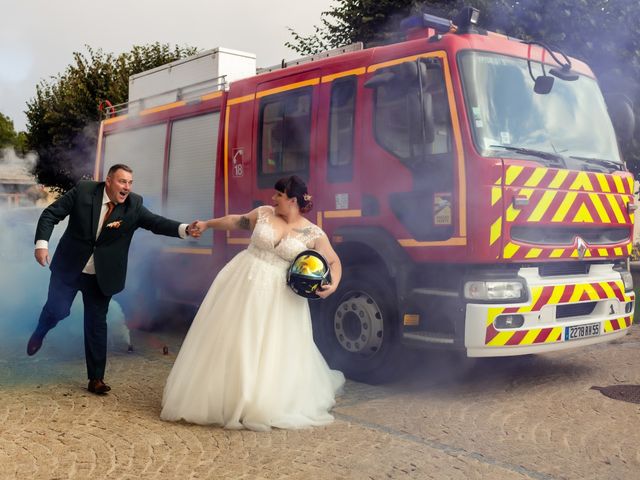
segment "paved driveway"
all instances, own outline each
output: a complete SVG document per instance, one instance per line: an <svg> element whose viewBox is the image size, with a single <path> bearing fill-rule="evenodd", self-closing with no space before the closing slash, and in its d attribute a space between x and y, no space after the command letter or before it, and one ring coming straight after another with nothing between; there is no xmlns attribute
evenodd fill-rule
<svg viewBox="0 0 640 480"><path fill-rule="evenodd" d="M30 359L23 352L25 339L0 339L0 478L37 479L98 478L121 479L153 478L366 479L467 479L640 478L640 405L613 400L590 387L613 385L640 385L640 327L632 327L632 333L617 343L524 359L485 360L480 362L460 361L446 355L414 354L404 376L392 385L374 386L348 382L335 410L336 422L328 427L306 430L259 433L162 422L159 418L161 392L183 335L133 333L135 352L127 355L125 344L113 342L107 378L114 390L106 397L87 394L81 342L63 351L61 338L47 339L41 353ZM169 346L169 355L162 355L163 345Z"/></svg>

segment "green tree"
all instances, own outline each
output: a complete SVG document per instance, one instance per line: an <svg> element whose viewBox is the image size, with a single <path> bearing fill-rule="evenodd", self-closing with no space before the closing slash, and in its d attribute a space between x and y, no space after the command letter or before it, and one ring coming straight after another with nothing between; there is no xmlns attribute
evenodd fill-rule
<svg viewBox="0 0 640 480"><path fill-rule="evenodd" d="M367 46L397 40L400 19L420 11L452 19L464 5L472 5L480 10L480 27L525 40L538 40L556 46L569 55L588 63L600 81L603 91L624 93L633 100L636 117L640 120L640 92L636 79L640 78L640 8L637 3L625 0L431 0L420 2L409 0L336 0L335 6L322 14L320 26L316 26L314 34L304 37L291 29L293 40L285 45L302 54L310 54L360 41ZM640 172L640 121L638 121L633 141L622 148L628 167L635 173Z"/></svg>
<svg viewBox="0 0 640 480"><path fill-rule="evenodd" d="M27 136L26 132L22 131L21 131L17 133L17 135L15 145L15 149L19 154L24 155L28 152L28 143Z"/></svg>
<svg viewBox="0 0 640 480"><path fill-rule="evenodd" d="M12 147L16 145L17 135L14 129L13 121L8 117L1 113L0 114L0 148Z"/></svg>
<svg viewBox="0 0 640 480"><path fill-rule="evenodd" d="M67 191L81 178L90 176L95 155L98 127L101 116L99 105L105 100L109 100L113 105L127 101L129 76L197 53L197 49L192 47L171 47L166 44L156 43L144 46L134 46L131 51L117 55L86 47L87 54L77 52L73 54L74 62L62 73L48 81L42 81L36 88L36 94L27 104L27 124L26 145L39 155L34 172L40 183L62 192Z"/></svg>
<svg viewBox="0 0 640 480"><path fill-rule="evenodd" d="M321 14L321 25L314 27L315 33L308 36L303 36L289 28L294 40L284 45L303 55L315 54L328 49L344 46L357 42L362 42L366 45L388 41L394 38L399 29L400 20L416 10L420 2L413 0L338 0L336 6L332 9Z"/></svg>

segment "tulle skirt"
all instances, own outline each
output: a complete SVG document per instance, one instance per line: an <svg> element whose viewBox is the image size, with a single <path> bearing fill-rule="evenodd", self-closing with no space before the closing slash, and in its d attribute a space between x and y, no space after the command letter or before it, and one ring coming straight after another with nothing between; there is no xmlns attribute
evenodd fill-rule
<svg viewBox="0 0 640 480"><path fill-rule="evenodd" d="M268 430L272 427L292 429L328 424L334 419L329 412L335 402L335 396L345 382L342 373L330 369L313 341L310 313L307 300L294 294L285 283L288 263L273 253L251 246L230 261L215 279L190 327L167 381L163 394L161 418L170 421L184 420L191 423L220 425L230 429Z"/></svg>

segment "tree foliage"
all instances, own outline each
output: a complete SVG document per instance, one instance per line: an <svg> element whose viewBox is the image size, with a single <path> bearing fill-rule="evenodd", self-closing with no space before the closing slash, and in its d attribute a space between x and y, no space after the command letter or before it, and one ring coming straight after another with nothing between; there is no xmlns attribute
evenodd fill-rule
<svg viewBox="0 0 640 480"><path fill-rule="evenodd" d="M393 41L399 30L399 20L413 13L423 12L453 19L463 6L470 5L480 9L480 27L525 40L539 40L559 48L570 56L583 60L589 65L599 79L603 91L622 92L633 100L636 117L640 119L640 91L636 79L640 78L640 8L636 2L624 0L430 0L421 2L410 0L336 0L335 6L322 14L321 23L312 35L303 36L292 30L293 40L286 45L302 54L310 54L360 41L368 45ZM640 170L640 120L632 142L622 149L629 168L637 174Z"/></svg>
<svg viewBox="0 0 640 480"><path fill-rule="evenodd" d="M344 46L357 42L362 42L366 45L388 41L393 38L398 30L400 20L408 15L419 7L420 3L413 0L338 0L336 5L333 9L321 14L321 25L314 27L315 33L308 36L303 36L289 28L294 40L284 45L303 55L315 54L328 49Z"/></svg>
<svg viewBox="0 0 640 480"><path fill-rule="evenodd" d="M48 81L42 81L36 88L36 94L27 104L27 129L26 140L29 147L39 155L34 171L40 183L51 187L61 192L68 190L81 178L91 175L95 155L98 127L101 116L99 106L105 99L114 104L126 102L128 97L129 76L194 54L198 51L192 47L171 47L166 44L156 43L144 46L134 46L131 51L117 55L86 47L87 53L73 53L74 62L62 73Z"/></svg>
<svg viewBox="0 0 640 480"><path fill-rule="evenodd" d="M1 113L0 114L0 150L4 148L13 148L17 154L22 155L26 154L27 150L26 132L15 132L13 121L7 116Z"/></svg>
<svg viewBox="0 0 640 480"><path fill-rule="evenodd" d="M12 147L16 145L17 139L17 134L14 128L13 121L8 117L1 113L0 114L0 149L8 147Z"/></svg>

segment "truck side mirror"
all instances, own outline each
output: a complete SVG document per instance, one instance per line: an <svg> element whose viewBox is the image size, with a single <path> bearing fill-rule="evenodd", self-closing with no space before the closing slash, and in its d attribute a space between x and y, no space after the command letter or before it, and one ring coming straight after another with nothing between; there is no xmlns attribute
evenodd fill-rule
<svg viewBox="0 0 640 480"><path fill-rule="evenodd" d="M424 141L427 143L433 143L435 136L435 126L433 104L433 97L431 93L423 92L422 103L423 111L422 113L424 117Z"/></svg>
<svg viewBox="0 0 640 480"><path fill-rule="evenodd" d="M550 76L544 75L536 77L534 85L534 92L537 94L548 94L552 89L554 82L554 78Z"/></svg>
<svg viewBox="0 0 640 480"><path fill-rule="evenodd" d="M424 139L426 143L433 143L435 139L436 123L436 104L438 99L434 91L440 88L444 88L444 80L441 69L429 69L429 61L421 60L419 63L420 74L422 79L423 88L422 97L422 104L424 119Z"/></svg>
<svg viewBox="0 0 640 480"><path fill-rule="evenodd" d="M633 103L626 95L619 93L610 93L605 95L605 99L608 111L610 116L617 136L621 143L626 144L630 142L633 137L635 129L635 115L633 109Z"/></svg>

